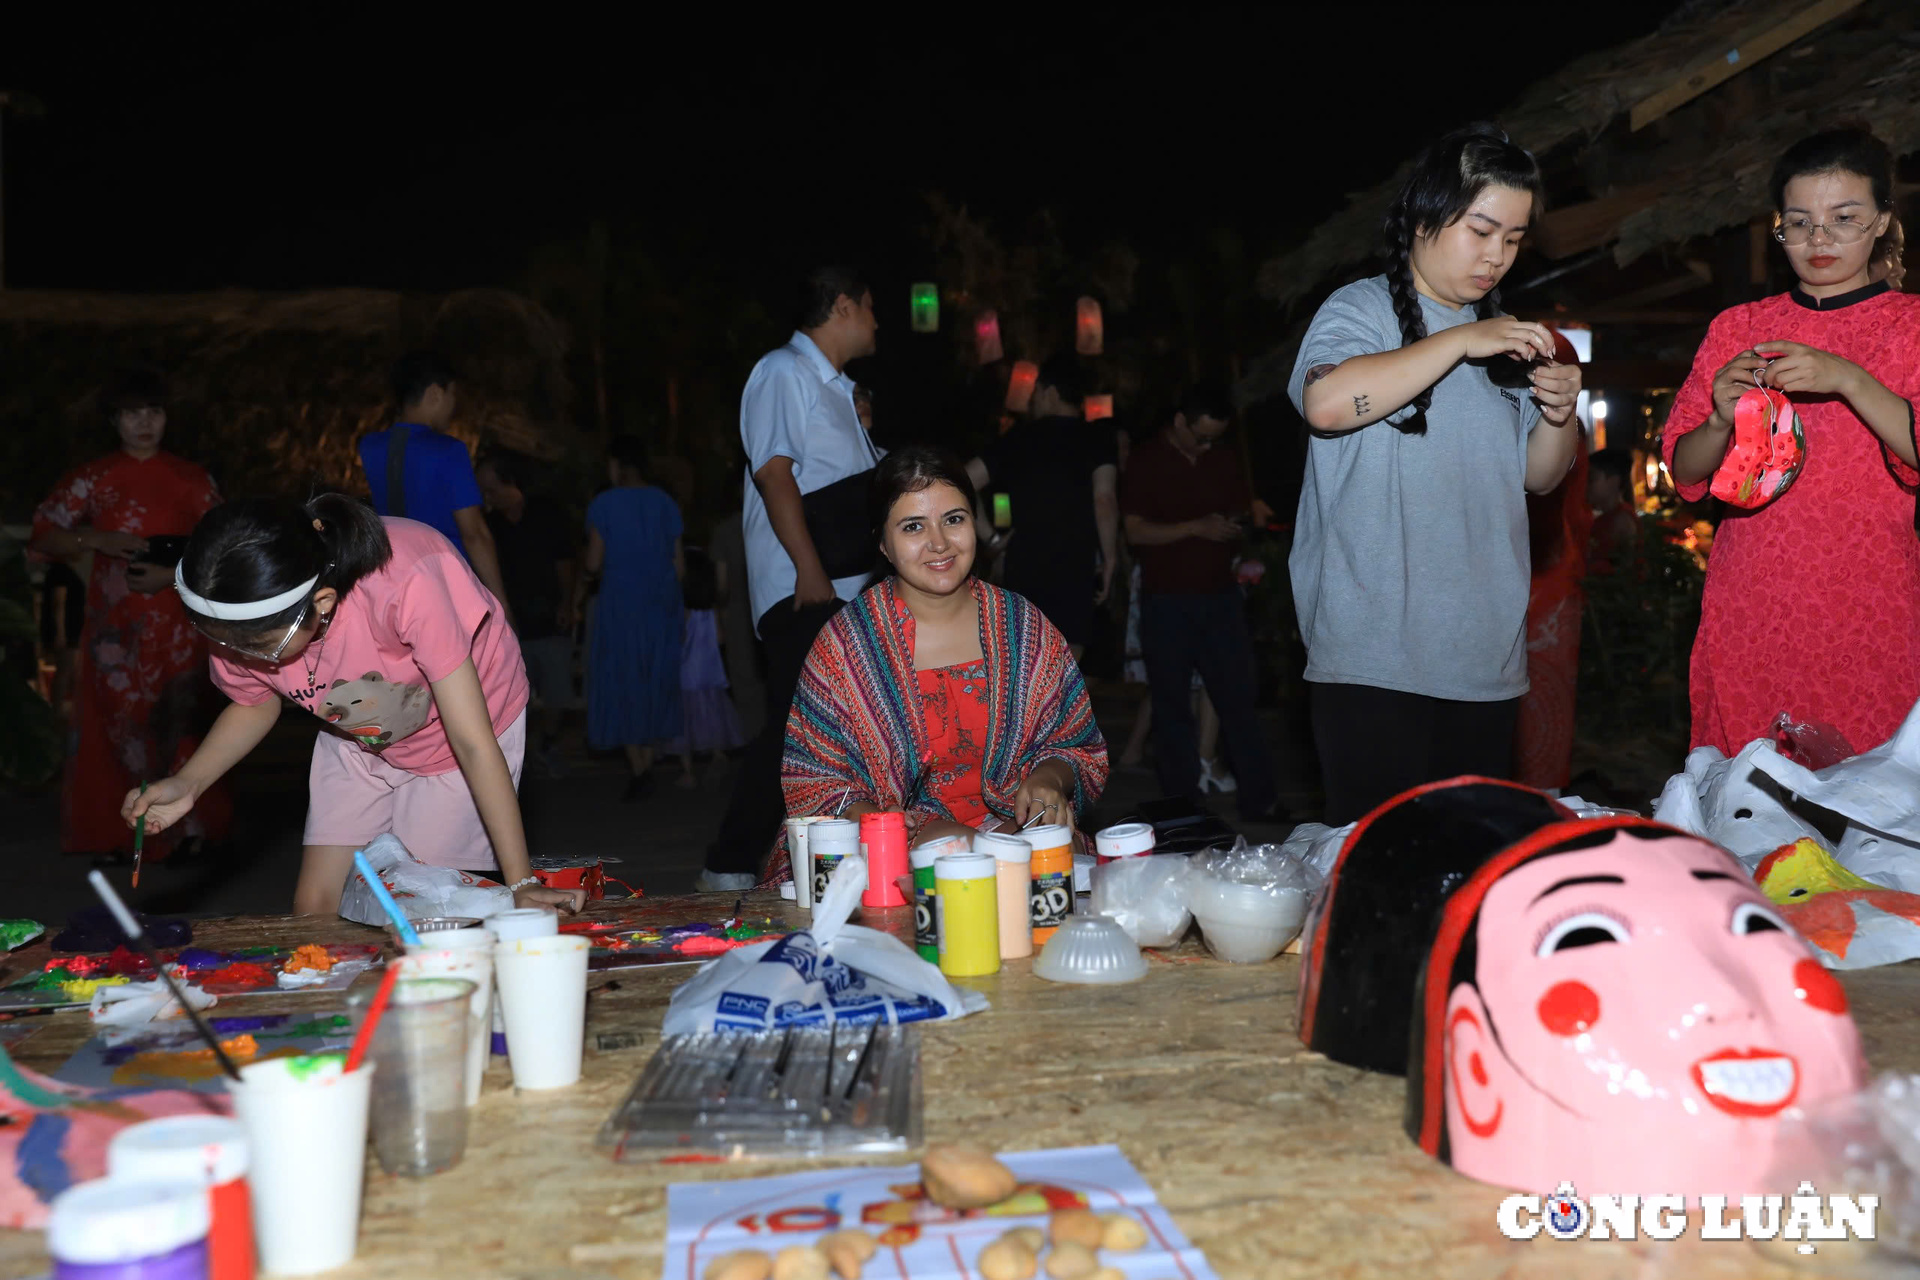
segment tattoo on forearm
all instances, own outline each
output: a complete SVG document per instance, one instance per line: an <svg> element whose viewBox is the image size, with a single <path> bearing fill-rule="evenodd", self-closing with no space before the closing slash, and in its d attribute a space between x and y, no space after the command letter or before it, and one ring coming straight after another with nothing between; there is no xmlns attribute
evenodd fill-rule
<svg viewBox="0 0 1920 1280"><path fill-rule="evenodd" d="M1304 385L1311 385L1334 372L1338 366L1331 364L1321 363L1310 368L1305 375Z"/></svg>
<svg viewBox="0 0 1920 1280"><path fill-rule="evenodd" d="M1364 417L1370 412L1369 401L1369 396L1365 394L1352 396L1355 417Z"/></svg>

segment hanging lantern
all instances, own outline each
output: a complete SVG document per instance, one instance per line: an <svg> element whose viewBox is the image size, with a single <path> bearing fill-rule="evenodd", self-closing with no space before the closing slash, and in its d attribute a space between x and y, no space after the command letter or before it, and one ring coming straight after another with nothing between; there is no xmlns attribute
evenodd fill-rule
<svg viewBox="0 0 1920 1280"><path fill-rule="evenodd" d="M1076 330L1076 352L1082 355L1099 355L1103 353L1104 330L1100 303L1095 298L1082 296L1077 303Z"/></svg>
<svg viewBox="0 0 1920 1280"><path fill-rule="evenodd" d="M1086 395L1083 400L1083 417L1088 422L1113 418L1113 396L1109 394Z"/></svg>
<svg viewBox="0 0 1920 1280"><path fill-rule="evenodd" d="M1038 368L1034 362L1022 360L1015 363L1011 372L1005 404L1008 410L1015 413L1027 412L1037 382Z"/></svg>
<svg viewBox="0 0 1920 1280"><path fill-rule="evenodd" d="M936 283L923 283L912 284L910 291L910 318L912 331L919 333L933 333L939 330L939 293Z"/></svg>
<svg viewBox="0 0 1920 1280"><path fill-rule="evenodd" d="M984 366L999 361L1004 356L997 313L994 309L985 309L978 313L975 320L976 357L979 364Z"/></svg>

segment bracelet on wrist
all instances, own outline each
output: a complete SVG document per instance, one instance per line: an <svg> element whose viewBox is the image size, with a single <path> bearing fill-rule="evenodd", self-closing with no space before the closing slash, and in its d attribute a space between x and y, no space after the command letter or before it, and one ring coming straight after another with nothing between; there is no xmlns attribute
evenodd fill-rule
<svg viewBox="0 0 1920 1280"><path fill-rule="evenodd" d="M510 891L516 891L521 888L538 886L540 883L537 876L529 875L528 876L508 886Z"/></svg>

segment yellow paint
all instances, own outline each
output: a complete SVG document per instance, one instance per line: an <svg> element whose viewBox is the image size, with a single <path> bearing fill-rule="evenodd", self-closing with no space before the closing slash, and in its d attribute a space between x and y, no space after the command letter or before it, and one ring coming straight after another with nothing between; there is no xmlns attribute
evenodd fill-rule
<svg viewBox="0 0 1920 1280"><path fill-rule="evenodd" d="M1792 846L1783 848L1768 856L1758 868L1758 885L1769 899L1781 905L1790 905L1805 901L1814 895L1845 890L1873 890L1885 887L1854 874L1841 865L1814 840L1803 837Z"/></svg>
<svg viewBox="0 0 1920 1280"><path fill-rule="evenodd" d="M94 992L101 987L124 985L129 983L130 979L125 976L108 976L110 977L69 980L61 984L63 992L68 999L77 1003L90 1001Z"/></svg>

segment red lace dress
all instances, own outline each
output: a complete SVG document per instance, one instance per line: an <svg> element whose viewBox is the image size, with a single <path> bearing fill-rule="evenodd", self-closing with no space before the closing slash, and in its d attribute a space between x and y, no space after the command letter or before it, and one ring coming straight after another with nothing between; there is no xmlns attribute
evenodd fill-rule
<svg viewBox="0 0 1920 1280"><path fill-rule="evenodd" d="M976 827L990 814L982 794L981 769L985 752L989 714L987 665L984 659L953 666L915 672L924 712L926 737L933 760L926 787L928 795L938 798L958 822Z"/></svg>
<svg viewBox="0 0 1920 1280"><path fill-rule="evenodd" d="M93 560L76 683L73 741L63 781L61 845L66 853L131 852L134 834L118 814L126 792L142 783L171 776L191 757L220 703L207 675L207 643L190 623L173 589L144 594L129 589L126 560L96 553ZM206 470L165 451L143 461L118 451L82 466L64 478L34 514L35 534L84 526L145 536L187 535L220 498ZM224 837L231 806L225 787L216 786L203 795L185 820L144 843L145 857L162 860L176 840L192 834L214 840Z"/></svg>
<svg viewBox="0 0 1920 1280"><path fill-rule="evenodd" d="M1859 752L1888 740L1920 695L1920 537L1915 534L1915 487L1920 475L1890 454L1842 397L1796 394L1792 397L1807 436L1804 468L1787 494L1755 510L1729 509L1715 536L1691 666L1692 745L1713 745L1730 756L1754 738L1765 736L1778 712L1835 726ZM1820 302L1797 291L1729 309L1714 320L1669 416L1661 448L1670 467L1677 441L1711 416L1711 378L1729 359L1758 343L1790 339L1850 360L1911 403L1920 397L1920 298L1878 285ZM1679 487L1690 502L1706 496L1709 483Z"/></svg>

